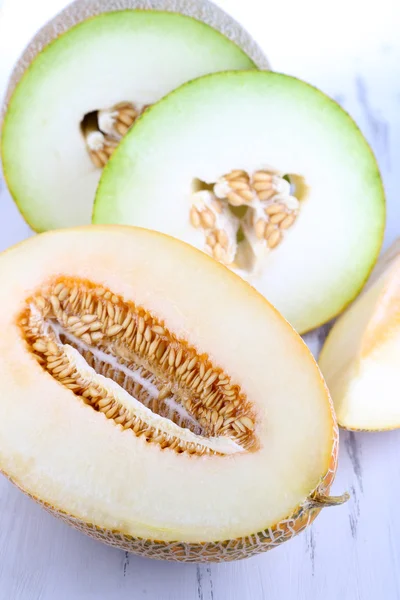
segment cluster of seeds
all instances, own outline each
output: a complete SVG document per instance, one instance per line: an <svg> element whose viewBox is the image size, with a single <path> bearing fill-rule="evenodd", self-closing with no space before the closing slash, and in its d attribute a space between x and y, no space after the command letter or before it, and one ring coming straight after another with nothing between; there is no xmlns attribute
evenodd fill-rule
<svg viewBox="0 0 400 600"><path fill-rule="evenodd" d="M251 204L254 198L254 195L249 176L244 170L234 170L218 180L214 186L214 192L217 198L222 199L226 199L231 206L240 206L244 204Z"/></svg>
<svg viewBox="0 0 400 600"><path fill-rule="evenodd" d="M257 444L254 415L248 402L238 386L233 384L230 377L211 363L206 354L200 354L184 341L178 339L147 311L123 300L108 290L81 280L64 279L56 282L30 299L19 321L24 337L40 364L56 379L96 410L103 413L122 429L130 429L137 435L143 435L147 441L182 452L197 454L216 453L211 446L195 440L187 441L187 435L201 435L207 438L228 437L246 450L254 449ZM81 358L85 367L116 382L130 395L152 411L148 417L139 416L132 407L121 401L117 394L102 386L72 359L67 349L72 350ZM168 418L188 433L181 436L152 424L151 414Z"/></svg>
<svg viewBox="0 0 400 600"><path fill-rule="evenodd" d="M104 168L122 138L128 131L140 115L147 107L145 106L140 109L129 102L122 102L109 109L96 111L87 115L82 122L82 130L89 155L94 165L98 168Z"/></svg>
<svg viewBox="0 0 400 600"><path fill-rule="evenodd" d="M264 214L259 218L256 216L253 223L255 233L258 239L265 239L269 248L274 248L281 242L285 230L289 229L295 222L297 214L296 210L290 209L287 205L282 202L274 202L266 207L264 210Z"/></svg>
<svg viewBox="0 0 400 600"><path fill-rule="evenodd" d="M217 260L226 264L230 264L233 262L237 247L236 238L236 233L238 226L238 220L230 212L228 206L220 202L210 191L205 190L196 192L190 214L190 220L193 227L203 229L205 233L206 250Z"/></svg>
<svg viewBox="0 0 400 600"><path fill-rule="evenodd" d="M299 200L290 194L290 184L281 176L266 170L257 170L251 176L244 170L234 170L218 179L211 190L200 190L193 194L190 212L190 221L193 227L203 229L205 234L205 250L216 259L228 265L235 266L234 261L238 245L237 240L240 227L250 245L264 244L270 249L277 247L282 240L285 232L295 223L299 209ZM231 207L244 209L239 217Z"/></svg>

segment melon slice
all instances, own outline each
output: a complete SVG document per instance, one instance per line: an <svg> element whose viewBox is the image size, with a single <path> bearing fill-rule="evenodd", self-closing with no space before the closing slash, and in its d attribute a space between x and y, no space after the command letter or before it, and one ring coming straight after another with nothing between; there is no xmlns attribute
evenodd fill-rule
<svg viewBox="0 0 400 600"><path fill-rule="evenodd" d="M1 301L0 374L3 390L0 401L0 469L20 488L70 524L110 544L151 557L190 561L233 560L267 550L292 537L314 519L321 507L345 500L327 496L336 468L338 438L335 419L325 383L306 345L281 316L250 286L226 268L186 244L162 234L139 229L109 226L60 230L36 236L0 255Z"/></svg>
<svg viewBox="0 0 400 600"><path fill-rule="evenodd" d="M267 67L268 63L256 45L242 28L222 11L206 0L195 3L165 0L79 1L70 6L40 31L23 55L12 76L6 98L1 150L5 177L11 192L23 216L33 229L37 231L90 223L94 194L102 168L115 149L120 139L145 108L185 81L207 73L229 69L252 69L257 65Z"/></svg>
<svg viewBox="0 0 400 600"><path fill-rule="evenodd" d="M379 262L365 291L342 317L336 322L325 343L320 356L320 366L326 378L332 394L339 424L346 429L375 431L400 428L400 403L398 397L398 392L400 365L400 239L388 251Z"/></svg>
<svg viewBox="0 0 400 600"><path fill-rule="evenodd" d="M189 83L169 95L148 111L130 132L103 173L95 200L94 223L134 224L162 231L190 243L228 265L248 280L275 305L301 334L335 316L358 293L367 277L380 250L385 220L384 194L376 162L368 145L353 121L336 103L314 88L292 77L270 72L253 71L210 75Z"/></svg>

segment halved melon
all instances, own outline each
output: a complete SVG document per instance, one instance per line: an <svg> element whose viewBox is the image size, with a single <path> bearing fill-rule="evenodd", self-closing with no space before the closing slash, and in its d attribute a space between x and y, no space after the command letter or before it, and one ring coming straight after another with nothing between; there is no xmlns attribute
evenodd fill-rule
<svg viewBox="0 0 400 600"><path fill-rule="evenodd" d="M0 255L1 302L0 371L0 469L20 488L70 524L110 544L151 557L190 561L215 561L242 558L271 548L307 527L323 506L344 500L327 496L336 468L338 438L335 419L326 385L307 347L284 319L249 285L214 260L178 240L146 230L111 226L63 230L34 237Z"/></svg>
<svg viewBox="0 0 400 600"><path fill-rule="evenodd" d="M398 390L400 375L400 240L398 240L379 261L366 290L340 319L336 322L327 339L321 353L320 364L332 394L339 424L346 429L375 431L400 428L400 404L398 396Z"/></svg>
<svg viewBox="0 0 400 600"><path fill-rule="evenodd" d="M292 77L270 72L217 73L192 81L173 92L151 108L128 134L103 173L95 201L94 222L132 224L159 230L190 243L228 265L248 280L275 305L301 334L331 319L357 294L368 276L381 246L385 220L384 194L377 164L367 143L353 121L336 103L314 88Z"/></svg>
<svg viewBox="0 0 400 600"><path fill-rule="evenodd" d="M6 97L1 153L6 181L22 214L33 229L37 231L90 223L94 194L102 168L124 134L145 108L185 81L207 73L229 69L254 69L257 65L266 68L268 64L261 51L239 24L207 0L196 2L161 0L84 1L78 0L45 26L32 41L14 70Z"/></svg>

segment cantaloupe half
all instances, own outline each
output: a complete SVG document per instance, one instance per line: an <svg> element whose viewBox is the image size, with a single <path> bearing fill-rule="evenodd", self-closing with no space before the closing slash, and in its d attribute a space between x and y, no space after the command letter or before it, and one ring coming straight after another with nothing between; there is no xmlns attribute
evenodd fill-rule
<svg viewBox="0 0 400 600"><path fill-rule="evenodd" d="M97 192L93 218L96 223L130 224L159 230L192 244L232 268L264 294L301 334L335 317L360 291L379 255L385 223L385 206L383 188L376 161L366 141L352 119L335 102L318 90L296 78L268 71L248 71L212 74L183 85L149 109L126 136L104 171Z"/></svg>
<svg viewBox="0 0 400 600"><path fill-rule="evenodd" d="M34 230L39 231L90 223L94 196L101 169L112 154L121 138L144 109L184 82L201 75L221 70L267 68L269 63L257 45L240 25L208 0L189 2L182 0L79 0L69 6L39 32L29 45L13 72L6 96L1 151L5 177L11 192L23 216Z"/></svg>
<svg viewBox="0 0 400 600"><path fill-rule="evenodd" d="M398 396L398 386L400 370L400 240L398 240L380 260L365 291L341 318L336 322L327 339L321 353L320 364L332 394L339 424L346 429L375 431L400 428L400 402Z"/></svg>
<svg viewBox="0 0 400 600"><path fill-rule="evenodd" d="M239 559L270 549L304 529L324 506L344 501L327 495L335 474L338 444L337 429L329 395L319 369L303 341L271 305L243 280L198 250L162 234L134 228L95 226L47 233L30 239L0 255L1 304L0 369L0 469L21 489L70 524L107 543L150 557L187 561L215 561Z"/></svg>

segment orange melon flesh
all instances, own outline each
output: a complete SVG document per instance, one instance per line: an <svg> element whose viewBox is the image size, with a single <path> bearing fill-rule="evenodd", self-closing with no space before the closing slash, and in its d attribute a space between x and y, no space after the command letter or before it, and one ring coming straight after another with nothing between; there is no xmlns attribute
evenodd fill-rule
<svg viewBox="0 0 400 600"><path fill-rule="evenodd" d="M400 361L400 244L398 240L380 260L365 291L336 323L330 333L322 350L319 362L332 394L339 425L347 429L376 431L396 428L400 427L400 405L397 395Z"/></svg>
<svg viewBox="0 0 400 600"><path fill-rule="evenodd" d="M0 401L0 469L24 491L75 526L114 545L154 557L185 560L218 560L240 558L272 547L305 527L315 517L335 475L337 448L337 429L327 388L307 347L285 320L259 293L230 271L196 249L163 234L121 226L94 226L46 233L25 241L0 255L1 302L0 374L3 390ZM57 279L88 282L109 290L124 302L141 307L175 336L176 342L192 348L228 376L251 408L254 420L254 446L246 450L227 436L213 436L218 452L199 456L149 443L130 429L122 431L111 418L96 410L58 380L37 361L23 332L21 315L25 315L35 295ZM123 402L137 402L109 378L107 384ZM91 369L77 351L69 350L96 381L105 380ZM158 427L169 429L167 417ZM170 428L181 429L170 422Z"/></svg>

